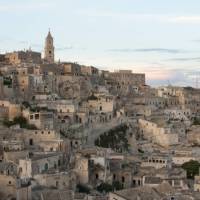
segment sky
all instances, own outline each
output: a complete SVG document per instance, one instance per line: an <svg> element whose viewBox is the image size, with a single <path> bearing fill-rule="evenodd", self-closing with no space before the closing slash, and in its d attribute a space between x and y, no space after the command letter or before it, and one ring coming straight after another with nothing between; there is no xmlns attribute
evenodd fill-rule
<svg viewBox="0 0 200 200"><path fill-rule="evenodd" d="M31 48L32 50L43 52L45 38L50 28L52 34L54 38L55 52L56 60L76 62L81 64L92 65L105 70L110 70L129 69L137 73L146 73L147 83L154 86L170 84L184 86L200 86L200 0L0 0L0 53Z"/></svg>

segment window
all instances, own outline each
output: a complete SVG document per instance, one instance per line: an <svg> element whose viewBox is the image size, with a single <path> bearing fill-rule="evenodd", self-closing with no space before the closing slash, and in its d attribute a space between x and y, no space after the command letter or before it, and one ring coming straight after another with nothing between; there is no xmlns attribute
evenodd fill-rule
<svg viewBox="0 0 200 200"><path fill-rule="evenodd" d="M99 175L98 174L95 175L96 177L97 180L99 177Z"/></svg>
<svg viewBox="0 0 200 200"><path fill-rule="evenodd" d="M45 164L44 168L46 172L48 169L48 163L45 163Z"/></svg>
<svg viewBox="0 0 200 200"><path fill-rule="evenodd" d="M137 185L136 184L136 180L133 180L132 183L133 186Z"/></svg>
<svg viewBox="0 0 200 200"><path fill-rule="evenodd" d="M36 120L39 119L39 114L35 114L35 118Z"/></svg>
<svg viewBox="0 0 200 200"><path fill-rule="evenodd" d="M22 167L19 168L19 173L22 173L23 169L22 171Z"/></svg>
<svg viewBox="0 0 200 200"><path fill-rule="evenodd" d="M57 169L57 165L58 164L54 163L54 168Z"/></svg>
<svg viewBox="0 0 200 200"><path fill-rule="evenodd" d="M29 141L29 145L32 146L33 144L33 139L30 139Z"/></svg>
<svg viewBox="0 0 200 200"><path fill-rule="evenodd" d="M57 180L56 182L56 187L60 186L59 185L59 182Z"/></svg>

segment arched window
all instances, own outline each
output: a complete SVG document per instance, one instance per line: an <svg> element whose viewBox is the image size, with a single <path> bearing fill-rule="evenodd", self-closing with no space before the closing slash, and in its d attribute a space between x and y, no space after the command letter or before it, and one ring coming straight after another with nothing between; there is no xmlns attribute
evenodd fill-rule
<svg viewBox="0 0 200 200"><path fill-rule="evenodd" d="M59 185L59 182L57 180L56 182L56 187L60 186Z"/></svg>
<svg viewBox="0 0 200 200"><path fill-rule="evenodd" d="M45 164L44 168L46 172L48 169L48 163L45 163Z"/></svg>
<svg viewBox="0 0 200 200"><path fill-rule="evenodd" d="M99 175L98 174L95 175L96 177L97 180L99 177Z"/></svg>
<svg viewBox="0 0 200 200"><path fill-rule="evenodd" d="M33 141L32 137L29 141L29 145L32 146L33 145Z"/></svg>
<svg viewBox="0 0 200 200"><path fill-rule="evenodd" d="M58 166L62 165L61 164L60 158L58 161Z"/></svg>

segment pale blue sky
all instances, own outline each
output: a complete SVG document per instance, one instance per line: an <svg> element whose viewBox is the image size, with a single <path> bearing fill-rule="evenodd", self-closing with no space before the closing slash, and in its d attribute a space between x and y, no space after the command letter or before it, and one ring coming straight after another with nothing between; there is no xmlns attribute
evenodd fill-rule
<svg viewBox="0 0 200 200"><path fill-rule="evenodd" d="M31 47L35 51L43 51L44 39L50 27L55 40L56 54L56 59L77 62L81 64L93 65L105 69L131 69L135 72L146 72L148 83L153 85L164 84L188 85L195 86L197 74L200 76L200 0L0 0L0 52L18 50Z"/></svg>

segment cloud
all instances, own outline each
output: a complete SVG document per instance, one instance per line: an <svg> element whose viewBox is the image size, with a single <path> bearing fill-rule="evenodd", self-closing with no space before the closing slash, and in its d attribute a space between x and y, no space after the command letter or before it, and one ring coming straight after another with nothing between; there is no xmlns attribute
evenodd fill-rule
<svg viewBox="0 0 200 200"><path fill-rule="evenodd" d="M63 51L74 50L80 51L84 51L87 49L84 47L82 47L78 45L74 45L62 46L57 45L56 50L57 51L61 51L59 52Z"/></svg>
<svg viewBox="0 0 200 200"><path fill-rule="evenodd" d="M21 11L25 12L36 11L45 9L54 8L54 5L52 1L43 0L43 1L36 0L33 2L28 2L24 3L26 2L18 3L20 2L14 3L15 2L9 3L1 3L0 6L0 12L23 12Z"/></svg>
<svg viewBox="0 0 200 200"><path fill-rule="evenodd" d="M196 16L181 16L173 17L170 19L169 20L169 21L177 23L200 23L200 16L198 15Z"/></svg>
<svg viewBox="0 0 200 200"><path fill-rule="evenodd" d="M190 41L195 42L199 43L200 41L200 39L195 39L197 40L192 40Z"/></svg>
<svg viewBox="0 0 200 200"><path fill-rule="evenodd" d="M200 61L200 57L192 57L194 58L190 57L192 58L173 58L166 60L169 61L185 61L183 62L192 61L198 61L199 62Z"/></svg>
<svg viewBox="0 0 200 200"><path fill-rule="evenodd" d="M150 48L136 49L127 48L123 49L111 49L107 51L113 52L124 53L137 52L152 53L166 53L171 54L184 53L185 51L179 49L175 49L159 48Z"/></svg>
<svg viewBox="0 0 200 200"><path fill-rule="evenodd" d="M168 14L164 14L144 13L140 13L134 14L136 13L119 12L107 11L101 10L97 11L91 10L80 10L76 12L80 15L81 15L89 17L102 18L114 19L119 20L123 20L128 21L126 20L135 21L149 21L165 23L176 23L183 24L181 23L193 24L200 23L200 15L182 15Z"/></svg>
<svg viewBox="0 0 200 200"><path fill-rule="evenodd" d="M189 86L194 86L194 82L192 76L192 75L196 73L191 71L186 71L183 69L171 69L173 70L168 69L164 69L160 68L162 69L153 69L151 73L150 71L148 72L147 70L147 83L154 86L166 85L170 84L178 86L186 86L191 85Z"/></svg>
<svg viewBox="0 0 200 200"><path fill-rule="evenodd" d="M178 53L183 53L183 51L178 49L173 49L159 48L151 48L149 49L136 49L137 52L147 52L162 53L173 53L171 54Z"/></svg>
<svg viewBox="0 0 200 200"><path fill-rule="evenodd" d="M60 51L71 50L73 49L73 46L67 46L63 47L58 47L57 46L56 51Z"/></svg>
<svg viewBox="0 0 200 200"><path fill-rule="evenodd" d="M28 42L26 41L19 41L19 44L28 44Z"/></svg>
<svg viewBox="0 0 200 200"><path fill-rule="evenodd" d="M157 18L158 19L160 18L156 17L158 15L150 14L137 14L120 12L106 11L102 11L86 10L80 10L76 12L78 13L76 14L83 15L88 17L92 17L109 18L121 19L132 20L153 19Z"/></svg>

